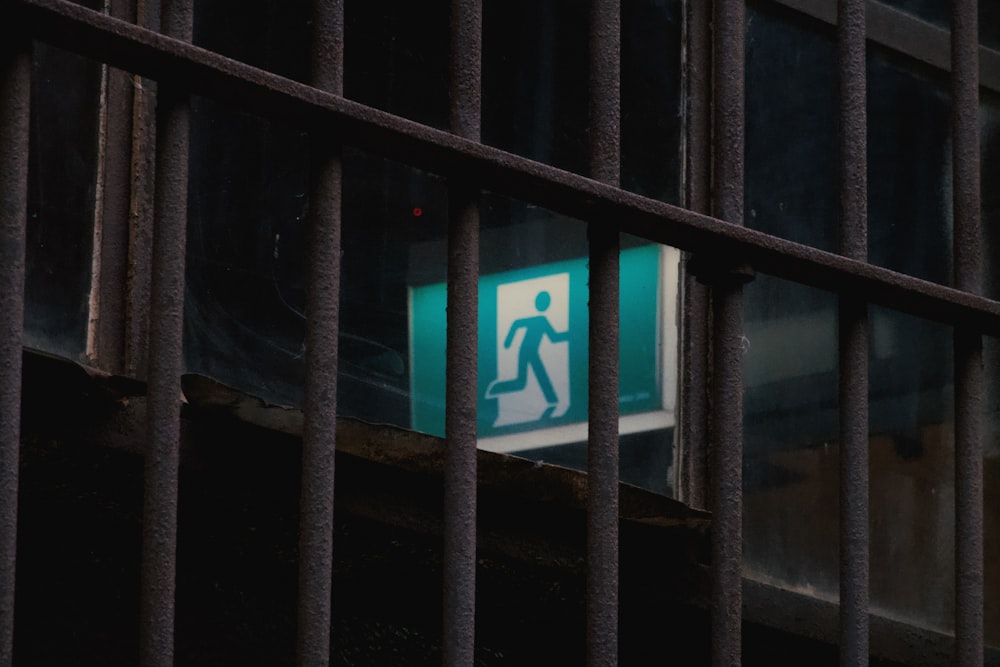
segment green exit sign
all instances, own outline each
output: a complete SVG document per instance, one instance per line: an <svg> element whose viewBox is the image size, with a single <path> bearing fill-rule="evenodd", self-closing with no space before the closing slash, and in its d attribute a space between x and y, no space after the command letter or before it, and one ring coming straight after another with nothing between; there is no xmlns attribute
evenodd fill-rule
<svg viewBox="0 0 1000 667"><path fill-rule="evenodd" d="M585 439L588 404L587 380L588 358L588 262L582 258L481 276L479 287L479 446L498 451L514 451ZM653 245L622 250L620 286L620 409L623 432L672 426L676 336L673 326L673 306L676 296L676 250ZM412 427L417 431L444 436L446 288L445 282L409 288Z"/></svg>

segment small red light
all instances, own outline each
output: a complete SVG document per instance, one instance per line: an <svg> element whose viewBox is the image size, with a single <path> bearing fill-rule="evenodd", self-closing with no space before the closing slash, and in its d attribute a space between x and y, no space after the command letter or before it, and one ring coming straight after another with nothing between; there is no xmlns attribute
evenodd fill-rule
<svg viewBox="0 0 1000 667"><path fill-rule="evenodd" d="M421 217L423 214L423 209L419 207L414 207L412 211L412 215L415 217Z"/></svg>

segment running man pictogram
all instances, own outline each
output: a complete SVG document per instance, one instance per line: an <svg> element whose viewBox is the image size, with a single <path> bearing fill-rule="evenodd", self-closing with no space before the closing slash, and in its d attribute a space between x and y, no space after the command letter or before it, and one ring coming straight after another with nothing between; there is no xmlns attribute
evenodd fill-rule
<svg viewBox="0 0 1000 667"><path fill-rule="evenodd" d="M515 378L503 380L499 379L493 381L486 390L486 398L495 398L502 394L514 393L524 390L528 382L528 369L531 369L547 403L551 406L542 417L550 415L559 401L559 397L554 388L540 354L540 349L543 341L546 337L553 343L569 341L569 331L558 332L553 327L548 318L543 314L551 305L551 297L548 291L540 291L535 298L535 307L539 314L515 320L511 325L503 343L505 349L509 349L513 342L518 331L524 328L524 334L518 352L517 374Z"/></svg>

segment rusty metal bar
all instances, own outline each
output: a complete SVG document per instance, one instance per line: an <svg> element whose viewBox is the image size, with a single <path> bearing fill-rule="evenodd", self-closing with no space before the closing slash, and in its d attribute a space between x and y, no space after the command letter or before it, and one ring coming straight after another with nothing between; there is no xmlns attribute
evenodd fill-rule
<svg viewBox="0 0 1000 667"><path fill-rule="evenodd" d="M840 665L867 665L869 660L869 483L868 448L868 318L866 301L846 292L839 299L839 411L840 435ZM867 128L866 105L866 0L839 0L837 37L840 98L840 192L841 212L840 253L857 261L867 261Z"/></svg>
<svg viewBox="0 0 1000 667"><path fill-rule="evenodd" d="M710 394L712 417L710 428L712 491L710 506L713 514L711 607L712 615L712 664L717 667L741 664L742 579L741 574L742 544L742 330L743 324L741 267L723 262L726 258L720 256L712 293L712 372ZM733 227L742 226L744 202L744 57L745 11L743 0L716 0L713 13L713 59L715 114L713 120L714 214Z"/></svg>
<svg viewBox="0 0 1000 667"><path fill-rule="evenodd" d="M679 321L681 344L681 387L679 392L675 455L678 472L677 486L679 499L694 507L707 508L710 475L708 469L708 398L707 393L708 361L709 295L706 286L691 277L687 269L691 257L685 256L683 262L680 317ZM683 119L685 126L684 157L685 168L684 203L688 209L702 213L710 212L711 168L711 8L709 2L683 4L685 14L683 42L687 50L684 79L686 109Z"/></svg>
<svg viewBox="0 0 1000 667"><path fill-rule="evenodd" d="M319 142L315 145L311 172L307 318L305 339L306 367L300 514L297 650L297 664L320 667L329 664L332 592L334 495L341 260L342 162L340 147ZM336 95L343 95L343 60L344 16L342 0L317 0L314 5L310 82L318 88Z"/></svg>
<svg viewBox="0 0 1000 667"><path fill-rule="evenodd" d="M478 357L479 185L456 177L449 184L446 393L445 420L446 452L444 493L443 663L452 667L473 665L475 648L477 472ZM450 130L458 136L478 143L481 136L482 0L451 0L450 103Z"/></svg>
<svg viewBox="0 0 1000 667"><path fill-rule="evenodd" d="M0 68L0 213L0 667L13 665L13 644L20 439L20 426L25 267L31 66L31 43L16 24L8 23L0 33Z"/></svg>
<svg viewBox="0 0 1000 667"><path fill-rule="evenodd" d="M2 9L40 39L129 70L178 85L205 96L308 129L338 134L346 143L440 174L458 174L499 194L512 197L594 224L617 227L619 231L689 251L725 258L736 258L759 271L836 293L864 293L869 302L949 325L962 324L989 335L1000 335L1000 302L796 243L632 193L395 116L321 91L86 9L66 0L9 0Z"/></svg>
<svg viewBox="0 0 1000 667"><path fill-rule="evenodd" d="M592 666L618 664L619 547L618 531L619 509L618 489L619 477L618 425L619 419L619 234L615 225L590 225L588 229L589 245L589 291L588 441L587 638L587 663ZM592 0L590 7L589 74L590 174L595 180L617 187L620 179L620 127L621 11L619 0Z"/></svg>
<svg viewBox="0 0 1000 667"><path fill-rule="evenodd" d="M955 619L956 647L955 664L965 666L982 665L984 658L983 453L981 416L984 383L981 335L965 326L957 325L954 331L955 387L955 521L956 539L955 562L956 615ZM952 5L951 47L952 77L954 257L954 286L977 295L982 292L982 281L980 176L978 3L974 0L956 0Z"/></svg>
<svg viewBox="0 0 1000 667"><path fill-rule="evenodd" d="M188 170L189 96L185 89L161 85L158 92L157 147L149 357L149 422L145 460L140 657L142 665L173 665L176 564L177 514L181 378L183 367L182 347ZM192 36L193 0L170 0L163 3L162 27L165 33L175 38L190 41Z"/></svg>

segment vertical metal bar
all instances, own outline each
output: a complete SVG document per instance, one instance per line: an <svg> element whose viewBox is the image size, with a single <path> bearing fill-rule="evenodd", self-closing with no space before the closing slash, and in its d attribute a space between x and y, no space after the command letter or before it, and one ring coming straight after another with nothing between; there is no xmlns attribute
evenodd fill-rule
<svg viewBox="0 0 1000 667"><path fill-rule="evenodd" d="M443 663L450 666L473 665L475 642L475 615L477 483L478 346L479 198L475 185L451 180L449 187L447 327L445 505L444 510ZM482 0L451 0L450 125L452 132L467 139L480 141L481 130Z"/></svg>
<svg viewBox="0 0 1000 667"><path fill-rule="evenodd" d="M983 458L981 412L983 396L982 340L978 332L959 326L954 332L955 364L955 404L956 620L956 665L983 665L984 653L983 623L984 585L983 556ZM952 6L952 104L953 136L954 281L956 288L979 294L982 288L979 116L978 8L976 0L955 0Z"/></svg>
<svg viewBox="0 0 1000 667"><path fill-rule="evenodd" d="M306 339L306 375L300 510L297 661L299 665L320 666L329 665L332 592L334 489L338 361L342 180L341 148L317 144L311 173L310 210L310 244ZM315 0L314 11L311 72L311 84L318 88L339 95L343 95L343 4L341 0Z"/></svg>
<svg viewBox="0 0 1000 667"><path fill-rule="evenodd" d="M0 666L9 667L13 662L13 647L20 427L24 301L31 58L31 42L16 33L16 25L0 31L2 37L0 83Z"/></svg>
<svg viewBox="0 0 1000 667"><path fill-rule="evenodd" d="M712 662L714 666L738 665L741 659L742 459L742 326L742 281L735 276L719 276L712 292L713 338L711 404L712 488L711 508L713 513L712 544ZM716 0L714 7L713 64L715 94L713 201L716 216L733 224L743 224L744 192L744 48L745 9L743 0Z"/></svg>
<svg viewBox="0 0 1000 667"><path fill-rule="evenodd" d="M708 400L706 382L708 375L708 309L709 295L706 286L683 271L682 303L679 323L681 334L681 385L677 425L679 446L675 447L675 458L678 462L678 498L693 507L706 508L708 500ZM685 124L685 204L689 209L706 214L710 212L711 168L711 55L710 4L702 2L684 4L685 19L683 45L687 52L684 80L686 109L683 120ZM691 257L685 256L684 267L688 267Z"/></svg>
<svg viewBox="0 0 1000 667"><path fill-rule="evenodd" d="M840 665L867 665L869 658L869 477L868 454L868 328L867 305L862 299L842 294L839 301L840 534ZM838 4L838 57L840 96L840 149L841 253L853 259L867 262L867 198L866 39L865 0L841 0Z"/></svg>
<svg viewBox="0 0 1000 667"><path fill-rule="evenodd" d="M589 411L588 434L588 558L587 581L587 661L589 665L615 665L618 657L619 541L619 440L619 234L614 225L589 226L590 307L588 389ZM617 186L620 180L620 72L621 11L619 0L591 0L589 66L590 172L593 179Z"/></svg>
<svg viewBox="0 0 1000 667"><path fill-rule="evenodd" d="M182 346L188 167L189 99L187 93L161 86L158 92L157 143L149 363L149 416L147 449L145 460L140 658L143 665L169 665L173 664L176 564L177 512ZM173 0L163 2L162 30L169 36L190 41L192 36L193 0Z"/></svg>

